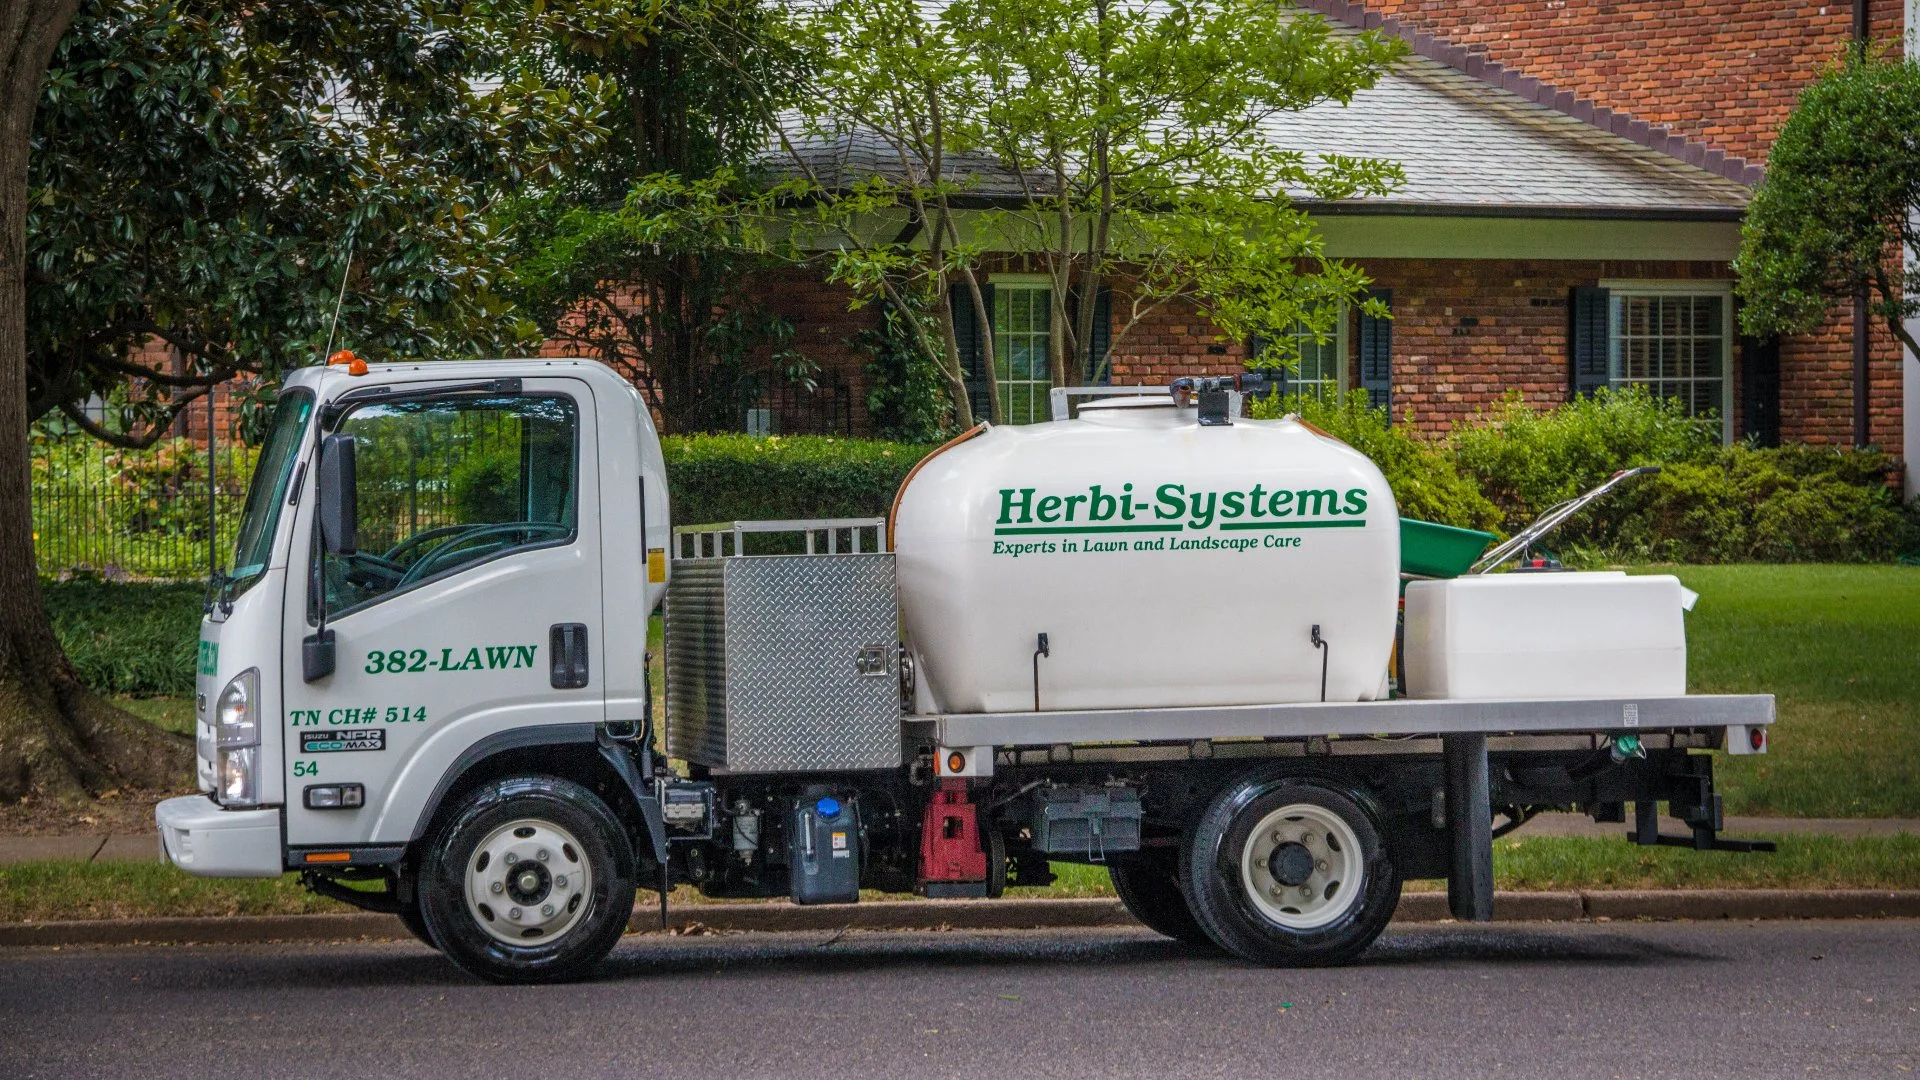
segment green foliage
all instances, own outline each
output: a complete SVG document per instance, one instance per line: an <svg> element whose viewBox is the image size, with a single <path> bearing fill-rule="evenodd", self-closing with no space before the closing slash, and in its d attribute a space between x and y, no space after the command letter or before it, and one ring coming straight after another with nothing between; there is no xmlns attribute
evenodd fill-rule
<svg viewBox="0 0 1920 1080"><path fill-rule="evenodd" d="M1809 331L1824 321L1832 304L1864 288L1873 294L1872 310L1915 353L1920 349L1903 324L1920 313L1920 268L1902 268L1899 247L1920 248L1920 110L1920 63L1858 46L1804 91L1769 152L1767 174L1743 220L1741 249L1735 261L1743 329L1756 336Z"/></svg>
<svg viewBox="0 0 1920 1080"><path fill-rule="evenodd" d="M1622 493L1614 505L1596 508L1585 534L1617 559L1700 562L1835 562L1888 560L1920 544L1920 523L1883 482L1891 463L1876 452L1816 455L1736 446L1724 449L1708 462L1672 464L1639 489ZM1830 473L1807 468L1823 458L1841 464ZM1864 483L1848 477L1871 477Z"/></svg>
<svg viewBox="0 0 1920 1080"><path fill-rule="evenodd" d="M1450 441L1461 466L1502 510L1504 527L1511 531L1526 525L1552 507L1600 483L1621 468L1710 460L1719 445L1718 424L1689 418L1678 401L1654 397L1639 386L1623 390L1605 389L1545 411L1536 411L1514 394L1489 416L1478 416L1455 430ZM1579 519L1567 527L1579 529Z"/></svg>
<svg viewBox="0 0 1920 1080"><path fill-rule="evenodd" d="M1365 454L1379 466L1391 486L1401 516L1464 528L1490 530L1497 527L1501 514L1464 473L1446 447L1424 439L1407 425L1392 425L1386 410L1370 408L1364 391L1321 398L1303 395L1253 402L1252 416L1269 419L1297 412L1302 420Z"/></svg>
<svg viewBox="0 0 1920 1080"><path fill-rule="evenodd" d="M812 436L752 437L741 435L707 435L663 438L675 524L683 525L735 520L777 520L887 515L904 476L934 448L926 445Z"/></svg>
<svg viewBox="0 0 1920 1080"><path fill-rule="evenodd" d="M1269 337L1300 323L1325 331L1338 308L1366 284L1358 269L1327 258L1311 220L1286 197L1292 191L1327 200L1389 192L1402 180L1398 167L1384 161L1308 155L1275 143L1264 120L1322 102L1344 102L1374 83L1406 46L1380 33L1334 34L1320 17L1262 0L1198 0L1162 5L1085 0L962 0L932 8L911 0L833 0L788 8L790 34L815 64L809 92L796 103L802 130L781 143L808 212L800 223L814 250L829 251L829 279L850 285L861 302L925 294L940 309L939 332L911 326L913 346L943 371L962 427L972 421L951 324L954 285L976 286L988 252L1022 255L1052 279L1048 368L1053 385L1082 381L1081 360L1091 351L1093 296L1124 274L1125 298L1117 296L1109 349L1167 304L1188 304L1230 338ZM999 372L990 334L982 336L984 366ZM997 209L979 207L981 192L995 196ZM991 381L993 420L1004 412ZM903 209L916 228L899 229ZM848 169L846 160L880 163Z"/></svg>
<svg viewBox="0 0 1920 1080"><path fill-rule="evenodd" d="M524 337L529 328L496 293L503 252L482 206L551 183L551 173L603 139L601 86L586 82L557 88L518 60L531 44L552 34L591 35L645 20L600 0L559 4L504 2L450 8L432 1L261 4L212 0L87 0L53 56L32 135L27 264L30 416L58 408L85 427L77 404L98 393L122 404L121 415L92 433L138 443L155 432L199 389L242 372L274 377L283 367L316 361L330 339L381 360L484 354ZM184 372L153 374L128 359L130 351L155 336L183 355Z"/></svg>
<svg viewBox="0 0 1920 1080"><path fill-rule="evenodd" d="M206 450L184 439L165 440L143 451L112 448L80 435L53 436L37 431L31 442L32 528L37 561L44 570L139 578L195 579L204 577L208 567L207 539ZM223 560L231 554L236 537L246 481L258 452L249 446L221 445L217 467L218 508L216 549Z"/></svg>
<svg viewBox="0 0 1920 1080"><path fill-rule="evenodd" d="M475 453L462 458L452 471L450 480L453 496L454 520L465 523L515 521L521 516L517 486L519 478L518 456L503 448L494 448L492 452Z"/></svg>
<svg viewBox="0 0 1920 1080"><path fill-rule="evenodd" d="M158 695L192 696L194 689L194 666L204 594L203 586L192 584L116 583L91 578L43 583L49 612L57 635L82 682L97 692L145 696Z"/></svg>
<svg viewBox="0 0 1920 1080"><path fill-rule="evenodd" d="M792 345L793 327L759 304L750 275L777 262L759 254L757 236L731 208L759 193L752 167L765 152L772 113L798 86L799 57L772 30L772 0L668 0L657 5L653 32L614 42L555 40L535 50L533 64L559 84L606 87L611 133L592 161L549 191L506 203L498 215L512 246L512 272L505 289L547 339L560 341L626 372L670 432L739 430L743 406L776 383L811 390L816 367Z"/></svg>
<svg viewBox="0 0 1920 1080"><path fill-rule="evenodd" d="M889 304L883 306L882 327L860 331L850 343L874 356L865 368L870 381L867 402L870 425L876 437L887 440L918 443L939 443L952 434L951 405L946 380L936 364L914 347L911 328L904 321L912 317L930 321L931 313L920 311L910 315Z"/></svg>

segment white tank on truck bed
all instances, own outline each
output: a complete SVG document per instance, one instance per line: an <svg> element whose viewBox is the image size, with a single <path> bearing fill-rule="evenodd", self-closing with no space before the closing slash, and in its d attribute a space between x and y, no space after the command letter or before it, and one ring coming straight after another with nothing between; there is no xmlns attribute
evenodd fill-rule
<svg viewBox="0 0 1920 1080"><path fill-rule="evenodd" d="M1399 561L1398 518L1392 492L1378 468L1362 454L1291 419L1201 427L1194 408L1178 408L1165 396L1087 405L1078 420L988 430L932 456L908 479L896 502L893 532L901 607L925 709L959 713L1035 709L1059 710L1370 700L1383 696L1395 626ZM1045 634L1048 655L1034 657Z"/></svg>

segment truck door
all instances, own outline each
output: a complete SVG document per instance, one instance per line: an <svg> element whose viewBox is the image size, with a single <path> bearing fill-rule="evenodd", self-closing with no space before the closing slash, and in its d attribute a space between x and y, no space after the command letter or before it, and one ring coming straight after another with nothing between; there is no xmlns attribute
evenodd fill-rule
<svg viewBox="0 0 1920 1080"><path fill-rule="evenodd" d="M579 379L525 379L517 392L413 391L405 387L347 410L329 429L355 440L357 553L326 557L316 570L311 511L305 506L290 573L284 652L287 843L291 846L406 842L432 789L463 751L491 735L538 724L596 725L605 719L598 481L593 396ZM335 643L335 673L304 682L301 642L315 630L320 588Z"/></svg>

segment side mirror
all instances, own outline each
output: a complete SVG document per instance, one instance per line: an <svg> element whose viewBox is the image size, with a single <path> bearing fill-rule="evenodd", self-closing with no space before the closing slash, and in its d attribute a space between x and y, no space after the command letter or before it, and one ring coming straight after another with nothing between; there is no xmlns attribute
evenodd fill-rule
<svg viewBox="0 0 1920 1080"><path fill-rule="evenodd" d="M325 437L321 445L318 465L317 510L324 549L334 555L351 555L357 552L357 498L355 442L351 435L333 434Z"/></svg>

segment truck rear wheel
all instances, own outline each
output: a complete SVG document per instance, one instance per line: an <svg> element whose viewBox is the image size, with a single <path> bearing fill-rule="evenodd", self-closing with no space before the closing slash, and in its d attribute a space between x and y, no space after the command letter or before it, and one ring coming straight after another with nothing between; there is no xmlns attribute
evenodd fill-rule
<svg viewBox="0 0 1920 1080"><path fill-rule="evenodd" d="M1220 946L1250 962L1274 966L1311 966L1341 963L1358 955L1384 930L1398 903L1401 882L1374 820L1357 795L1317 780L1252 776L1231 786L1215 798L1188 839L1181 861L1182 884L1197 921Z"/></svg>
<svg viewBox="0 0 1920 1080"><path fill-rule="evenodd" d="M1187 944L1211 947L1215 944L1195 918L1178 883L1178 854L1173 849L1148 849L1134 854L1116 857L1107 867L1116 892L1125 907L1140 922L1159 934Z"/></svg>
<svg viewBox="0 0 1920 1080"><path fill-rule="evenodd" d="M609 952L626 928L635 898L635 861L623 827L602 800L578 783L552 777L528 776L490 782L464 798L430 846L419 882L421 911L432 938L453 963L477 977L504 983L556 982L582 977Z"/></svg>

